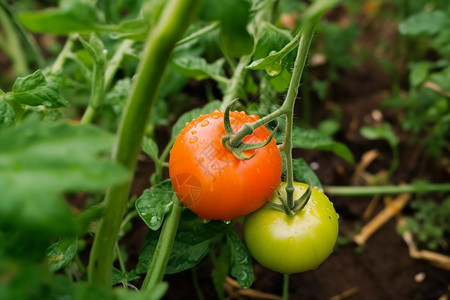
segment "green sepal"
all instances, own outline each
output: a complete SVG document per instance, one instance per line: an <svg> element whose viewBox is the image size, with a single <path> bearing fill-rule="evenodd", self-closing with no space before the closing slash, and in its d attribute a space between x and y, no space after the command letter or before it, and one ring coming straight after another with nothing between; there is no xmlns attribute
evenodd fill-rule
<svg viewBox="0 0 450 300"><path fill-rule="evenodd" d="M265 146L270 143L272 139L278 128L278 121L274 130L270 134L269 138L262 142L251 144L244 143L242 140L232 141L232 137L236 134L233 130L230 122L229 113L232 106L238 99L234 99L226 108L224 114L224 127L226 135L222 139L222 143L225 148L233 153L238 159L245 160L251 159L252 157L256 155L256 152L249 156L244 155L244 151L256 150ZM255 128L249 123L243 124L242 130L244 130L246 134L244 137L253 133Z"/></svg>
<svg viewBox="0 0 450 300"><path fill-rule="evenodd" d="M294 204L294 208L291 211L295 214L302 210L306 205L311 197L312 193L312 187L311 180L309 180L309 185L307 189L299 199L295 200Z"/></svg>

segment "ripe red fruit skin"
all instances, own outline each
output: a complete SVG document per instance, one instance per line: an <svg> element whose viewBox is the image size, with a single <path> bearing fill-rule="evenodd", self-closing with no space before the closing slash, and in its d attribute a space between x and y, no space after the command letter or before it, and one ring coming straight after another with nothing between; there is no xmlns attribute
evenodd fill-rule
<svg viewBox="0 0 450 300"><path fill-rule="evenodd" d="M232 152L223 147L221 139L225 134L223 121L224 113L217 110L211 114L203 115L187 124L176 139L170 153L169 166L169 174L174 189L180 201L201 218L207 220L224 220L228 221L248 214L258 209L267 202L280 183L282 168L282 159L274 138L269 144L256 150L247 151L243 153L249 156L256 153L251 159L243 160L236 158ZM238 131L244 123L251 123L259 118L256 116L234 111L230 113L230 122L234 132ZM243 141L251 144L265 141L270 137L270 131L264 127L258 127L253 134L246 136Z"/></svg>

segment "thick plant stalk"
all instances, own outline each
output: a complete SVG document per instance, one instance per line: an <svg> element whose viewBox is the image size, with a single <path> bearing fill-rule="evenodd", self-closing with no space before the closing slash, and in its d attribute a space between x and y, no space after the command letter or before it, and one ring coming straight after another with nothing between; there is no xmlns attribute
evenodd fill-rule
<svg viewBox="0 0 450 300"><path fill-rule="evenodd" d="M105 213L99 224L92 249L88 269L88 278L89 282L107 286L111 284L112 265L114 260L114 251L121 222L126 206L133 173L135 169L137 156L139 152L142 138L156 97L161 78L167 65L172 51L176 43L182 36L199 7L199 1L193 0L170 0L166 5L155 27L150 32L138 71L136 80L126 106L119 128L112 155L114 160L127 168L130 172L130 177L127 182L113 187L107 191L105 198Z"/></svg>

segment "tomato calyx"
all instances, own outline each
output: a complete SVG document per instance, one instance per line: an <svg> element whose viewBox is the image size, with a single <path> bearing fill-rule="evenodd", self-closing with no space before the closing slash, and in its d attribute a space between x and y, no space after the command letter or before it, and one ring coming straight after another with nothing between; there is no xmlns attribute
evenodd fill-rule
<svg viewBox="0 0 450 300"><path fill-rule="evenodd" d="M308 187L304 193L297 199L293 201L292 205L289 205L289 201L282 196L280 192L281 185L277 191L278 195L278 198L281 202L281 204L270 202L267 203L269 206L277 210L285 212L288 215L294 215L301 211L306 205L310 199L312 194L312 185L310 180L309 183Z"/></svg>
<svg viewBox="0 0 450 300"><path fill-rule="evenodd" d="M245 123L239 131L235 132L234 131L231 125L229 114L230 114L231 107L237 100L236 98L231 104L226 107L224 114L224 127L226 135L222 137L222 143L225 148L233 153L238 159L243 160L247 160L252 158L256 154L256 150L250 155L243 153L249 151L258 149L263 147L269 144L278 128L278 121L274 130L271 132L269 137L265 141L256 143L250 144L243 142L244 137L250 135L254 132L256 128L263 125L256 126L252 125L255 123Z"/></svg>

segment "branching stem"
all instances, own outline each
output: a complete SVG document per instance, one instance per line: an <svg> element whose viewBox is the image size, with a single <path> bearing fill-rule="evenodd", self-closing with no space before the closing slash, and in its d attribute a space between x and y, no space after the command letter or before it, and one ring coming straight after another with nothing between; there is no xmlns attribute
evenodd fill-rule
<svg viewBox="0 0 450 300"><path fill-rule="evenodd" d="M89 282L107 286L111 284L112 267L114 259L114 250L117 240L121 222L126 208L128 196L137 159L145 129L148 123L152 108L156 98L161 79L175 44L181 37L197 12L200 2L195 0L170 0L166 4L157 24L150 32L133 87L122 117L112 154L113 160L121 164L130 171L129 181L111 188L106 192L105 201L105 213L100 221L92 249L88 269L88 278Z"/></svg>

